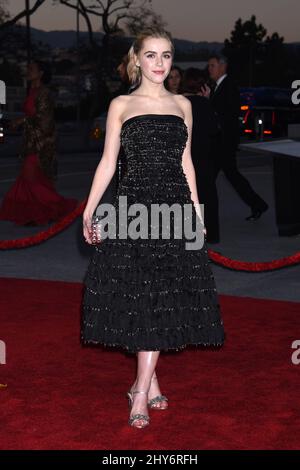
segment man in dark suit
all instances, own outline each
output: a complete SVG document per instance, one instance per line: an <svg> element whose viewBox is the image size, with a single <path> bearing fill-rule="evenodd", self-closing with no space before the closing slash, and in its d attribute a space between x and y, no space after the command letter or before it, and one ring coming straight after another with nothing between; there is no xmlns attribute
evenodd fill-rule
<svg viewBox="0 0 300 470"><path fill-rule="evenodd" d="M215 141L214 155L215 171L215 177L217 178L219 171L222 170L229 181L242 199L251 208L251 215L245 220L256 220L260 217L262 213L268 209L268 204L253 190L248 181L239 171L237 167L236 154L239 142L239 126L240 98L238 86L227 74L227 60L224 56L218 55L213 55L208 62L208 70L211 80L216 84L210 94L210 102L217 116L219 125L219 132L218 137Z"/></svg>

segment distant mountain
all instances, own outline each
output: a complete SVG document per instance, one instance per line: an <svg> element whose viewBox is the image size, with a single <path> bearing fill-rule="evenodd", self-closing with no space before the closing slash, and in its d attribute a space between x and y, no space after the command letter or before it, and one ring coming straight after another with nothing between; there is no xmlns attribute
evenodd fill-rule
<svg viewBox="0 0 300 470"><path fill-rule="evenodd" d="M219 51L224 47L224 43L218 42L208 42L206 41L196 42L188 40L180 39L174 39L175 46L176 50L183 52L195 52L199 50L204 49L211 51Z"/></svg>
<svg viewBox="0 0 300 470"><path fill-rule="evenodd" d="M53 48L59 47L62 48L70 48L76 45L76 31L68 30L53 31L49 31L49 32L34 28L32 28L32 37L36 43L40 41L48 45ZM201 49L206 49L211 51L215 51L219 50L223 47L223 43L217 42L208 42L204 41L200 42L196 42L188 40L180 39L174 39L175 47L178 51L185 52L195 52ZM88 42L88 32L80 32L80 40L84 42ZM100 42L103 36L103 33L95 33L95 39Z"/></svg>
<svg viewBox="0 0 300 470"><path fill-rule="evenodd" d="M76 46L76 30L67 30L45 31L39 29L31 28L33 41L39 42L40 41L54 48L58 47L67 49ZM197 42L189 40L174 38L175 47L178 52L185 53L196 53L202 50L206 50L210 52L220 52L224 46L224 42L211 42L203 41ZM289 48L298 50L300 47L300 42L295 42L286 44ZM80 32L80 41L85 42L89 40L87 32ZM95 39L100 43L104 34L99 32L100 33L95 33ZM129 37L127 39L129 43L134 39Z"/></svg>
<svg viewBox="0 0 300 470"><path fill-rule="evenodd" d="M41 41L46 44L53 48L59 47L68 49L76 45L76 31L68 30L53 31L49 31L49 32L34 28L31 28L32 36L33 40L37 42ZM84 42L88 42L89 38L87 32L80 32L80 41ZM95 33L95 39L100 42L104 33Z"/></svg>

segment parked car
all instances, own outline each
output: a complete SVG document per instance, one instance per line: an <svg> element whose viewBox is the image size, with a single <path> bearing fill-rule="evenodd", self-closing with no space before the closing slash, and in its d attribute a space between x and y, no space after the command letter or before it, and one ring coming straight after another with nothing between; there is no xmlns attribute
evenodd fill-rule
<svg viewBox="0 0 300 470"><path fill-rule="evenodd" d="M1 118L0 116L0 144L3 143L4 143L4 129Z"/></svg>
<svg viewBox="0 0 300 470"><path fill-rule="evenodd" d="M7 137L7 135L9 131L9 127L10 121L4 113L0 113L0 143L4 143Z"/></svg>
<svg viewBox="0 0 300 470"><path fill-rule="evenodd" d="M24 113L18 112L8 112L2 109L2 111L0 108L0 143L4 143L8 135L14 134L12 135L19 134L21 129L17 129L16 131L12 131L9 127L12 120L19 117L24 116Z"/></svg>
<svg viewBox="0 0 300 470"><path fill-rule="evenodd" d="M240 116L240 124L241 134L251 138L278 137L286 136L288 131L288 125L294 123L300 123L300 108L293 105L291 98L293 91L292 89L286 89L267 87L261 87L257 88L240 88L241 101Z"/></svg>

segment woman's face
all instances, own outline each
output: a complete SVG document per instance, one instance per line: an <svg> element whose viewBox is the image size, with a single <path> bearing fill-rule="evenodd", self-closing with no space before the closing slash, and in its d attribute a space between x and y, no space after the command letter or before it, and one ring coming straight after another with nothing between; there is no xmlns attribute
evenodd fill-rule
<svg viewBox="0 0 300 470"><path fill-rule="evenodd" d="M173 91L173 90L177 91L179 88L181 80L181 76L178 70L176 69L173 70L172 69L168 77L168 85L170 90Z"/></svg>
<svg viewBox="0 0 300 470"><path fill-rule="evenodd" d="M29 64L27 70L27 80L30 81L37 80L41 79L43 72L41 71L36 63L33 62Z"/></svg>
<svg viewBox="0 0 300 470"><path fill-rule="evenodd" d="M169 74L172 64L172 55L171 44L167 39L161 38L148 38L143 41L143 45L141 50L138 54L136 62L140 66L142 75L152 82L158 84L163 83L166 78Z"/></svg>

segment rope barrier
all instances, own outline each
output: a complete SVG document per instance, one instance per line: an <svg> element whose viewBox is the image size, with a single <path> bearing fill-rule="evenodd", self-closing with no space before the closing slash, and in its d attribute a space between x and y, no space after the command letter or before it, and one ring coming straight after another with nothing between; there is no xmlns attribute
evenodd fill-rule
<svg viewBox="0 0 300 470"><path fill-rule="evenodd" d="M24 248L35 245L39 244L58 234L60 232L67 228L75 219L83 213L87 200L85 199L70 213L54 224L48 229L31 236L23 238L10 240L4 240L0 241L0 250L9 249Z"/></svg>
<svg viewBox="0 0 300 470"><path fill-rule="evenodd" d="M216 264L220 265L226 268L238 271L257 272L261 272L277 270L286 267L294 265L300 263L300 252L298 252L293 255L279 259L268 262L245 262L231 259L226 257L221 254L211 250L208 250L209 255L211 260Z"/></svg>

